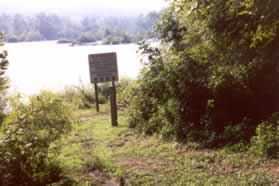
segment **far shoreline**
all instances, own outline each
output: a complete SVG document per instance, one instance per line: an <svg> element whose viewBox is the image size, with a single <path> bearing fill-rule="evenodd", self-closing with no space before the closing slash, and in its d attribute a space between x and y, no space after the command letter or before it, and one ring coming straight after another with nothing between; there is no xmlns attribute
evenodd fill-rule
<svg viewBox="0 0 279 186"><path fill-rule="evenodd" d="M107 43L102 40L91 42L83 42L72 40L63 39L60 39L56 40L46 40L30 41L26 41L10 42L6 41L3 43L8 44L14 44L31 43L39 43L48 42L52 42L59 45L63 45L78 46L93 46L110 45L124 45L135 44L137 45L140 41L134 42L130 42L112 43L114 42ZM151 43L158 42L158 39L156 38L149 38L151 39L142 40L142 41L146 41L147 43Z"/></svg>

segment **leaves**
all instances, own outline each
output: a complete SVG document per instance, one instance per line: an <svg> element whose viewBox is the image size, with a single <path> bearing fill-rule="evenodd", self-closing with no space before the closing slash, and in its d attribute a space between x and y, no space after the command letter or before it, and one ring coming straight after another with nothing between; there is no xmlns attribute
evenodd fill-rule
<svg viewBox="0 0 279 186"><path fill-rule="evenodd" d="M0 177L3 178L1 185L45 185L59 181L62 177L60 167L49 158L50 153L49 150L50 145L61 137L61 135L69 131L71 127L71 115L67 108L61 100L51 93L43 92L42 94L30 98L29 102L25 104L20 101L20 97L15 97L11 105L13 110L5 120L2 129L3 137L1 138L0 149Z"/></svg>
<svg viewBox="0 0 279 186"><path fill-rule="evenodd" d="M243 131L238 139L248 141L255 134L255 130L258 124L269 117L275 112L279 111L278 97L279 93L279 66L278 59L279 37L279 3L275 0L270 0L266 2L259 0L231 0L227 1L219 0L182 0L178 1L174 0L160 22L157 30L163 42L161 47L156 50L143 45L144 53L150 60L145 63L145 67L142 72L132 114L134 123L138 123L139 128L152 128L154 132L159 132L166 126L173 126L177 127L176 135L184 140L192 134L192 139L208 141L216 146L229 141L224 129L240 125ZM166 103L170 100L176 100L175 114L161 114L163 110L169 110L170 106ZM158 120L168 122L158 122ZM177 120L172 119L176 116Z"/></svg>

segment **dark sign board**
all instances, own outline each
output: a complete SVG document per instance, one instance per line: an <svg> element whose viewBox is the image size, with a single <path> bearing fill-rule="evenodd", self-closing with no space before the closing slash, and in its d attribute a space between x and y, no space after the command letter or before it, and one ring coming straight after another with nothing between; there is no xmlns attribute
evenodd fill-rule
<svg viewBox="0 0 279 186"><path fill-rule="evenodd" d="M104 53L102 54L95 54L89 55L89 59L90 75L91 83L102 83L107 82L118 81L118 72L117 61L117 57L116 53Z"/></svg>

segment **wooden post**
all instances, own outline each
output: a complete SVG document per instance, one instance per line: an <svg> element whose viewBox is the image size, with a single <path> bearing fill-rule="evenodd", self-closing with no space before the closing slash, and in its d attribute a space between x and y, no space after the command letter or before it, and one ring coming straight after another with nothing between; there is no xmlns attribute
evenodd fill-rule
<svg viewBox="0 0 279 186"><path fill-rule="evenodd" d="M96 83L94 83L95 87L95 92L96 106L96 111L99 112L99 104L98 91L98 84Z"/></svg>
<svg viewBox="0 0 279 186"><path fill-rule="evenodd" d="M113 127L117 127L118 125L117 107L116 92L115 82L113 81L112 80L112 85L110 93L110 97L111 111L111 115L112 125Z"/></svg>

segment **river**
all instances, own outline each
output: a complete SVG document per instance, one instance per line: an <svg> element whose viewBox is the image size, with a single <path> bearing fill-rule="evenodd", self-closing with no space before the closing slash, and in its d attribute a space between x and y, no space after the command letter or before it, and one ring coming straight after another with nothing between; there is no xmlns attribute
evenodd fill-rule
<svg viewBox="0 0 279 186"><path fill-rule="evenodd" d="M81 82L86 85L90 84L89 71L88 55L98 53L113 52L117 53L119 73L120 79L127 77L136 79L141 68L140 57L137 53L138 48L137 44L113 45L83 46L76 46L72 47L67 44L56 44L56 41L48 41L44 42L35 42L13 43L8 43L3 47L7 49L9 54L8 59L10 63L7 72L7 74L10 80L10 92L14 93L18 92L24 95L30 95L35 94L43 90L62 91L66 86L80 85Z"/></svg>

